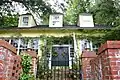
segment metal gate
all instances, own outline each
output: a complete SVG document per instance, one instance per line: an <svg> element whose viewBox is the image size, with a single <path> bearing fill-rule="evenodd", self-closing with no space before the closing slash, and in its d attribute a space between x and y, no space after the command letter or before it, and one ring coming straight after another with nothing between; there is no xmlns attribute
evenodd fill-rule
<svg viewBox="0 0 120 80"><path fill-rule="evenodd" d="M72 64L70 68L70 66L68 66L68 62L71 60L66 60L66 62L64 59L64 64L66 65L62 65L54 66L56 65L52 66L51 64L51 70L48 65L50 61L48 60L50 59L44 58L43 59L39 59L38 61L37 72L37 77L36 75L37 80L82 80L81 69L80 63L80 59L73 58L71 59ZM60 63L61 65L61 61L57 60L56 62L56 60L53 62L59 64Z"/></svg>

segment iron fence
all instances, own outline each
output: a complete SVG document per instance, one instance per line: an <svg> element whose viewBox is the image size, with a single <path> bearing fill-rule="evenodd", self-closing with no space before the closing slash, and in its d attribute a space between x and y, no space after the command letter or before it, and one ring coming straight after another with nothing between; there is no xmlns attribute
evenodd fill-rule
<svg viewBox="0 0 120 80"><path fill-rule="evenodd" d="M45 59L39 59L37 65L38 63L37 68L37 77L36 75L37 79L38 80L82 80L81 67L80 63L80 59L76 59L72 58L71 60L65 60L67 61L63 60L65 61L54 60L50 60L46 58L47 59L43 58ZM61 64L63 65L60 65Z"/></svg>

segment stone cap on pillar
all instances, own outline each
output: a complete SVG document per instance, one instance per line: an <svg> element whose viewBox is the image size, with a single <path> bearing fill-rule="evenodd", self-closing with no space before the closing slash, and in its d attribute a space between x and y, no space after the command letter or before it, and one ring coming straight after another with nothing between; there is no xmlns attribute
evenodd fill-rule
<svg viewBox="0 0 120 80"><path fill-rule="evenodd" d="M84 50L82 53L81 57L84 58L93 58L97 57L96 53L93 51Z"/></svg>
<svg viewBox="0 0 120 80"><path fill-rule="evenodd" d="M102 44L101 47L100 46L97 53L99 56L99 54L108 49L120 49L120 41L106 41L106 43Z"/></svg>
<svg viewBox="0 0 120 80"><path fill-rule="evenodd" d="M23 51L27 54L28 54L33 58L37 58L37 56L36 52L31 49L33 48L28 48L27 51Z"/></svg>
<svg viewBox="0 0 120 80"><path fill-rule="evenodd" d="M13 52L15 56L17 53L16 48L14 47L4 40L0 40L0 46L1 46Z"/></svg>

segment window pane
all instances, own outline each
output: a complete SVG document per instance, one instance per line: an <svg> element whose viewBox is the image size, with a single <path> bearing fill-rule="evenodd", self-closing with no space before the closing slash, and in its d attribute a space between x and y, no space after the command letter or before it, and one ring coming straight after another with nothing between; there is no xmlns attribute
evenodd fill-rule
<svg viewBox="0 0 120 80"><path fill-rule="evenodd" d="M28 25L28 19L30 18L26 17L23 17L23 25Z"/></svg>

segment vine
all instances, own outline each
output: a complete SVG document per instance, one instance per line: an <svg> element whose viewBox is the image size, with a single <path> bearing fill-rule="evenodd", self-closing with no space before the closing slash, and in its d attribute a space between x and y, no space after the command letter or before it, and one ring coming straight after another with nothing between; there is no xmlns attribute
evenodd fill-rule
<svg viewBox="0 0 120 80"><path fill-rule="evenodd" d="M58 53L54 51L52 51L52 55L53 57L57 57L58 55Z"/></svg>
<svg viewBox="0 0 120 80"><path fill-rule="evenodd" d="M29 80L34 77L33 76L31 73L30 75L30 71L32 63L31 64L32 60L32 57L25 53L21 53L24 55L21 55L22 61L21 66L22 64L22 73L20 77L20 80Z"/></svg>
<svg viewBox="0 0 120 80"><path fill-rule="evenodd" d="M62 56L65 57L65 52L64 53L63 51Z"/></svg>
<svg viewBox="0 0 120 80"><path fill-rule="evenodd" d="M67 36L59 37L49 36L44 35L40 36L40 39L44 41L45 45L42 46L41 49L43 53L43 56L48 55L50 55L48 54L52 51L52 55L54 56L58 56L58 53L52 50L52 46L52 45L57 44L61 45L62 44L69 44L73 45L73 37L71 36Z"/></svg>

